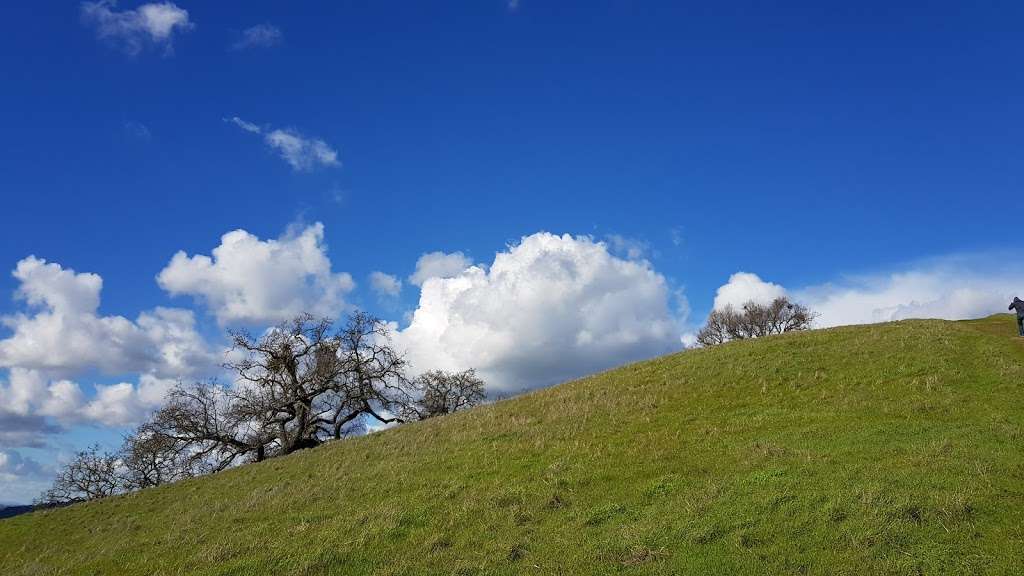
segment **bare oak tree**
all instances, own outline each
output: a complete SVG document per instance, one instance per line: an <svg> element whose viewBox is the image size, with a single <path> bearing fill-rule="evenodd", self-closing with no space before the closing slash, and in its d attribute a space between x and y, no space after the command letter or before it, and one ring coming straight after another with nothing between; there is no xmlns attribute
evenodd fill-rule
<svg viewBox="0 0 1024 576"><path fill-rule="evenodd" d="M472 370L457 373L429 372L411 382L406 376L407 362L391 343L389 325L363 311L352 314L342 329L334 330L332 321L303 314L272 329L257 338L244 331L230 333L234 348L226 367L234 373L234 383L230 387L210 382L179 383L167 396L165 404L127 438L119 453L100 453L98 446L82 452L59 473L53 488L40 499L46 503L63 503L97 498L121 492L150 487L318 445L325 440L336 439L361 428L368 418L385 424L432 417L479 404L484 398L483 383Z"/></svg>
<svg viewBox="0 0 1024 576"><path fill-rule="evenodd" d="M730 305L722 309L712 311L705 325L697 334L697 342L703 346L712 346L730 341L754 338L794 331L806 330L810 328L816 315L804 306L793 302L785 297L778 297L768 304L762 304L752 301L744 304L741 310L737 310Z"/></svg>
<svg viewBox="0 0 1024 576"><path fill-rule="evenodd" d="M363 414L383 423L404 422L400 416L413 401L411 393L413 387L405 374L407 363L403 356L392 346L388 324L373 316L362 312L355 312L349 319L345 327L339 334L339 356L343 366L341 379L326 400L333 408L329 423L331 437L340 438L346 426Z"/></svg>
<svg viewBox="0 0 1024 576"><path fill-rule="evenodd" d="M266 422L249 420L235 408L233 391L214 382L196 382L189 384L181 384L169 393L165 405L154 413L152 417L143 427L146 432L162 438L172 443L176 452L188 460L190 466L212 472L224 469L234 464L248 460L260 461L266 457L267 447L273 443L272 435L267 429Z"/></svg>
<svg viewBox="0 0 1024 576"><path fill-rule="evenodd" d="M60 469L52 486L39 497L37 504L47 505L54 504L64 504L96 499L119 493L125 490L124 479L121 474L119 455L101 451L99 445L94 445L77 453L75 457Z"/></svg>
<svg viewBox="0 0 1024 576"><path fill-rule="evenodd" d="M422 396L407 408L407 415L420 420L451 413L480 404L485 398L484 381L476 376L475 370L471 369L453 373L439 370L429 371L415 379L414 384Z"/></svg>
<svg viewBox="0 0 1024 576"><path fill-rule="evenodd" d="M232 334L235 349L244 353L240 360L225 365L237 375L237 391L234 395L234 412L238 419L255 423L269 435L275 451L284 454L317 445L331 407L324 397L339 388L345 375L346 363L339 355L342 337L331 332L332 324L328 319L315 320L306 313L256 339L243 331Z"/></svg>
<svg viewBox="0 0 1024 576"><path fill-rule="evenodd" d="M387 323L359 311L351 316L343 330L334 331L332 322L303 314L256 338L245 332L231 333L236 358L224 365L235 373L235 386L227 387L211 383L182 384L172 391L165 404L144 427L147 434L164 439L191 468L217 471L237 463L260 460L314 446L329 438L338 438L359 427L363 415L385 423L400 422L406 406L413 401L412 387L405 376L406 361L391 345Z"/></svg>
<svg viewBox="0 0 1024 576"><path fill-rule="evenodd" d="M149 425L143 425L127 436L121 449L120 456L126 488L130 490L137 490L160 485L194 476L204 472L206 467L191 457L174 438L153 432Z"/></svg>

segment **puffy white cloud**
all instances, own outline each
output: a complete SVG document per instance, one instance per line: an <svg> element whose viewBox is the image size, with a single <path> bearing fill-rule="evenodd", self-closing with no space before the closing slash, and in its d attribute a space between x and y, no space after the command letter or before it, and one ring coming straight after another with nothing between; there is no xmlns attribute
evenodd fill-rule
<svg viewBox="0 0 1024 576"><path fill-rule="evenodd" d="M99 306L102 286L102 277L91 273L76 273L70 269L63 269L59 264L47 262L32 255L18 262L12 274L20 283L16 296L25 300L29 305L50 307L53 311L73 314L84 313L93 314Z"/></svg>
<svg viewBox="0 0 1024 576"><path fill-rule="evenodd" d="M157 277L158 284L173 295L187 294L202 299L221 325L237 323L249 324L279 322L306 311L318 316L335 317L346 307L344 296L356 286L348 273L333 273L323 240L323 224L316 223L299 231L291 230L278 239L262 240L244 230L236 230L223 235L219 246L213 249L212 256L200 255L189 256L183 251L177 252Z"/></svg>
<svg viewBox="0 0 1024 576"><path fill-rule="evenodd" d="M133 321L120 316L99 315L102 278L96 274L80 273L32 256L19 261L13 273L19 284L15 297L26 305L25 311L0 318L11 333L0 342L0 373L0 447L46 447L48 437L63 432L66 426L81 424L118 426L139 422L147 412L160 405L168 389L179 379L210 373L218 361L197 331L191 310L158 308L142 313ZM138 373L138 384L93 385L94 393L88 394L68 375L77 374L95 376L98 372L112 374Z"/></svg>
<svg viewBox="0 0 1024 576"><path fill-rule="evenodd" d="M25 416L36 415L40 416L67 417L80 407L83 396L77 384L67 380L48 382L39 371L17 367L9 370L7 384L0 383L0 404L4 413Z"/></svg>
<svg viewBox="0 0 1024 576"><path fill-rule="evenodd" d="M83 420L110 426L118 426L138 423L143 420L147 413L161 405L166 395L176 384L175 380L157 378L151 375L142 375L137 386L126 382L110 385L95 385L96 392L94 397L82 407L78 415Z"/></svg>
<svg viewBox="0 0 1024 576"><path fill-rule="evenodd" d="M120 425L138 421L146 411L157 406L174 378L203 373L214 366L216 359L196 330L192 311L163 308L141 313L134 322L119 316L98 315L102 280L97 274L82 273L30 256L18 263L13 275L20 283L15 296L27 304L30 311L2 318L3 324L13 331L9 337L0 341L0 367L7 368L6 381L0 381L0 446L42 446L46 436L60 432L62 424L89 423ZM120 384L112 387L96 386L96 393L90 401L76 382L59 376L97 371L116 374L140 371L139 386Z"/></svg>
<svg viewBox="0 0 1024 576"><path fill-rule="evenodd" d="M489 392L506 392L546 385L626 362L663 353L678 347L678 326L669 304L672 295L665 279L645 262L620 259L610 254L606 245L588 238L536 233L496 256L491 267L472 266L449 278L425 273L417 278L422 284L420 300L409 327L395 334L396 346L406 350L415 370L476 368L486 378Z"/></svg>
<svg viewBox="0 0 1024 576"><path fill-rule="evenodd" d="M212 359L201 336L196 332L191 311L163 308L141 314L135 322L120 316L98 316L102 279L97 274L81 273L31 256L18 263L12 275L20 282L16 297L26 302L31 311L2 317L0 322L13 331L12 335L0 341L0 367L45 370L61 374L96 369L110 373L149 372L171 376L187 375L208 367Z"/></svg>
<svg viewBox="0 0 1024 576"><path fill-rule="evenodd" d="M387 274L379 271L373 271L370 275L370 286L380 297L398 297L402 288L402 282L396 276Z"/></svg>
<svg viewBox="0 0 1024 576"><path fill-rule="evenodd" d="M158 307L151 311L140 313L135 322L147 341L155 343L156 364L148 367L149 371L160 375L177 376L193 375L207 371L218 359L195 329L195 319L192 310Z"/></svg>
<svg viewBox="0 0 1024 576"><path fill-rule="evenodd" d="M64 379L48 383L40 403L38 414L44 416L50 416L60 418L65 418L75 413L83 402L83 395L77 383Z"/></svg>
<svg viewBox="0 0 1024 576"><path fill-rule="evenodd" d="M248 28L242 31L241 36L231 47L235 50L241 50L249 48L265 48L274 46L281 43L283 35L280 29L270 24L260 24Z"/></svg>
<svg viewBox="0 0 1024 576"><path fill-rule="evenodd" d="M39 437L61 431L61 427L43 424L49 418L61 424L99 424L109 426L121 426L140 422L148 412L160 406L166 395L178 381L147 374L140 375L137 385L125 382L110 385L94 384L94 394L88 399L77 383L69 380L48 380L41 371L13 367L8 373L7 383L0 382L0 422L9 421L11 426L0 426L0 445L18 445L5 442L1 432L22 432ZM25 435L18 442L30 445L39 445L38 441L28 442Z"/></svg>
<svg viewBox="0 0 1024 576"><path fill-rule="evenodd" d="M763 304L772 302L775 298L786 296L786 291L782 286L764 281L756 274L744 272L738 272L730 276L726 284L718 288L713 306L717 311L730 306L738 308L749 302L754 302Z"/></svg>
<svg viewBox="0 0 1024 576"><path fill-rule="evenodd" d="M47 437L64 431L62 427L53 423L54 418L66 418L72 415L80 406L83 396L76 383L64 380L49 383L38 371L14 368L7 373L7 382L0 380L0 448L24 446L31 447L45 447Z"/></svg>
<svg viewBox="0 0 1024 576"><path fill-rule="evenodd" d="M172 52L173 33L186 31L193 27L187 11L170 2L151 3L143 4L135 9L116 11L116 0L101 0L93 2L84 2L81 7L83 20L96 28L97 35L101 38L116 42L129 54L136 54L149 44L163 47L166 53Z"/></svg>
<svg viewBox="0 0 1024 576"><path fill-rule="evenodd" d="M48 384L38 371L16 368L8 371L7 382L0 380L0 447L44 447L46 437L64 431L61 427L53 423L51 417L64 416L73 413L80 404L83 396L76 383L64 380Z"/></svg>
<svg viewBox="0 0 1024 576"><path fill-rule="evenodd" d="M414 273L408 278L411 284L420 286L427 280L431 278L451 278L459 275L473 264L471 260L461 252L447 253L436 251L421 255L417 261Z"/></svg>
<svg viewBox="0 0 1024 576"><path fill-rule="evenodd" d="M136 420L138 414L143 411L135 392L135 387L129 383L120 383L111 385L96 385L96 397L83 408L82 413L87 419L111 426L130 423Z"/></svg>
<svg viewBox="0 0 1024 576"><path fill-rule="evenodd" d="M321 139L308 137L292 129L265 129L256 124L244 120L236 116L224 120L237 126L246 132L263 135L265 143L270 147L296 171L307 171L317 167L340 166L337 152Z"/></svg>

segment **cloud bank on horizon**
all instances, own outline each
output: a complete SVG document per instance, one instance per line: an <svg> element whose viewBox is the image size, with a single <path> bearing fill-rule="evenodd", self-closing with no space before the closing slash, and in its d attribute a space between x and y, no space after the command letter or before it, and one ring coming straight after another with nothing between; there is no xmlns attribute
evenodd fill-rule
<svg viewBox="0 0 1024 576"><path fill-rule="evenodd" d="M1011 259L998 259L989 255L966 256L958 255L918 263L898 271L845 277L833 282L790 289L761 279L757 274L742 272L734 273L727 283L718 288L713 308L721 309L727 306L739 307L750 301L766 303L779 296L789 296L819 314L814 325L819 328L844 325L865 324L916 318L933 318L951 320L969 319L1006 311L1006 305L1019 291L1024 282L1024 274L1008 263Z"/></svg>

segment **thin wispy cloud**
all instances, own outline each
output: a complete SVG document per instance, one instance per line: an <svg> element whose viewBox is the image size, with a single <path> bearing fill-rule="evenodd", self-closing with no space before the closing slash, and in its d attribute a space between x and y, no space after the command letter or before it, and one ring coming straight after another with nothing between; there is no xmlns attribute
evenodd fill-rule
<svg viewBox="0 0 1024 576"><path fill-rule="evenodd" d="M283 40L283 35L280 29L270 24L260 24L247 28L242 31L238 40L231 45L231 49L236 50L243 50L253 48L269 48L280 44Z"/></svg>
<svg viewBox="0 0 1024 576"><path fill-rule="evenodd" d="M130 55L135 55L150 46L162 49L165 55L173 53L173 39L175 34L189 30L195 26L190 20L188 11L179 7L172 2L151 3L143 4L137 8L117 11L116 0L100 0L92 2L84 2L81 6L82 19L88 25L94 28L98 37L115 45Z"/></svg>
<svg viewBox="0 0 1024 576"><path fill-rule="evenodd" d="M296 171L308 171L315 168L324 167L340 166L337 151L321 139L306 136L294 129L274 129L262 126L241 119L237 115L223 120L236 126L246 132L262 135L266 145L271 148Z"/></svg>
<svg viewBox="0 0 1024 576"><path fill-rule="evenodd" d="M336 166L340 164L337 158L337 152L321 139L306 137L296 131L288 129L277 129L265 134L265 142L277 151L281 157L297 171L306 171L318 167Z"/></svg>
<svg viewBox="0 0 1024 576"><path fill-rule="evenodd" d="M145 124L133 121L128 121L123 124L123 128L126 134L138 140L147 141L151 140L152 136L151 132Z"/></svg>
<svg viewBox="0 0 1024 576"><path fill-rule="evenodd" d="M233 124L237 126L243 130L252 133L261 133L261 129L258 125L245 121L235 115L234 117L229 118L225 118L225 121Z"/></svg>
<svg viewBox="0 0 1024 576"><path fill-rule="evenodd" d="M684 241L684 238L682 228L677 226L670 229L670 238L673 245L674 246L678 247L682 245Z"/></svg>
<svg viewBox="0 0 1024 576"><path fill-rule="evenodd" d="M610 234L606 236L608 246L613 253L625 257L630 260L637 260L644 259L653 254L651 246L649 242L640 239L627 237L619 234Z"/></svg>

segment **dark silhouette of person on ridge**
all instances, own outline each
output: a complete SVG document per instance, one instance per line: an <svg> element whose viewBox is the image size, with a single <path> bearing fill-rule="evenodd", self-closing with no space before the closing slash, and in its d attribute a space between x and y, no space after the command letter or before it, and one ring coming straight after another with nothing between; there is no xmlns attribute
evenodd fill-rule
<svg viewBox="0 0 1024 576"><path fill-rule="evenodd" d="M1009 306L1008 310L1015 310L1019 333L1020 337L1024 337L1024 302L1019 297L1015 297Z"/></svg>

